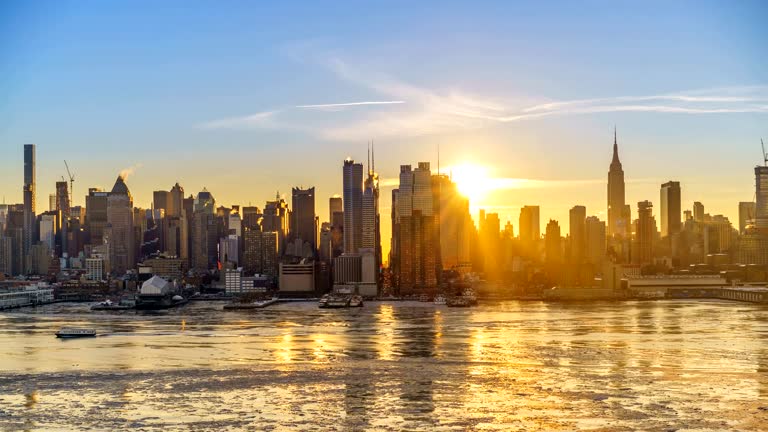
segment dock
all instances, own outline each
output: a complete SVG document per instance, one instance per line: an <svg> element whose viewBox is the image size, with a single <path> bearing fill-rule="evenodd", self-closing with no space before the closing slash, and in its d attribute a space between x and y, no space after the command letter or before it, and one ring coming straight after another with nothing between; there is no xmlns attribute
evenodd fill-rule
<svg viewBox="0 0 768 432"><path fill-rule="evenodd" d="M248 303L230 303L223 306L223 310L237 310L256 309L260 309L265 308L280 301L281 300L277 298L273 298L267 300Z"/></svg>
<svg viewBox="0 0 768 432"><path fill-rule="evenodd" d="M668 288L666 294L666 298L683 299L687 298L694 299L717 299L753 303L768 304L768 287L733 286L727 287L694 289L688 288Z"/></svg>
<svg viewBox="0 0 768 432"><path fill-rule="evenodd" d="M54 303L53 289L46 287L40 287L38 288L26 288L5 292L0 292L0 310L23 307L30 306L35 306Z"/></svg>

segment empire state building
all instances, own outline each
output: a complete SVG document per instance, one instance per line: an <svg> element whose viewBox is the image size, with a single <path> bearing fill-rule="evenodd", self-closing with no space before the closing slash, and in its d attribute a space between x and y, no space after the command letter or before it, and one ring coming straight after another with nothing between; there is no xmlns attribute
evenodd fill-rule
<svg viewBox="0 0 768 432"><path fill-rule="evenodd" d="M630 227L628 222L630 218L629 209L625 201L625 191L624 172L619 158L616 131L614 131L613 155L608 174L607 199L608 211L608 236L625 235Z"/></svg>

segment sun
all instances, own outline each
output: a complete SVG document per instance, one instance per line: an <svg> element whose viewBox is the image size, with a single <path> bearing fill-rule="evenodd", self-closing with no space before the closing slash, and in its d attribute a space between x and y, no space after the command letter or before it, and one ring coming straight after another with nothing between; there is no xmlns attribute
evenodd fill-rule
<svg viewBox="0 0 768 432"><path fill-rule="evenodd" d="M488 168L483 166L469 163L463 163L458 165L450 167L448 170L460 193L469 198L471 201L476 202L484 198L489 191L493 188L492 180L488 172Z"/></svg>

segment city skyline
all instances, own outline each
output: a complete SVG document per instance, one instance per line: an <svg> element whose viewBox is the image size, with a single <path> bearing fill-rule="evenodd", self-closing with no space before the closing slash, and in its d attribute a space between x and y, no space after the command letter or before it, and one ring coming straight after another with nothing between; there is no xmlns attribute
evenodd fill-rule
<svg viewBox="0 0 768 432"><path fill-rule="evenodd" d="M0 376L0 429L199 430L764 430L768 424L768 82L766 0L695 0L627 2L549 0L333 2L0 0Z"/></svg>
<svg viewBox="0 0 768 432"><path fill-rule="evenodd" d="M134 6L90 4L89 14L73 3L51 4L58 14L45 15L25 4L5 2L0 38L5 41L0 70L9 72L0 89L9 96L0 103L0 140L3 144L1 195L6 203L21 202L20 144L38 145L37 207L42 208L56 181L67 174L62 160L67 159L76 177L74 203L82 205L88 185L109 189L117 172L125 169L137 205L148 209L154 190L179 183L192 193L208 187L224 205L260 203L280 189L287 200L292 186L315 187L319 198L343 193L335 168L343 157L365 160L365 142L375 141L383 195L393 189L401 162L429 161L436 169L439 144L442 170L469 165L465 178L485 168L490 190L470 198L474 220L481 207L514 222L522 205L540 204L542 221L556 218L567 233L569 208L578 204L605 220L604 177L614 124L617 128L629 204L658 199L658 184L681 181L683 209L695 201L703 201L709 211L737 220L738 202L753 199L752 178L744 168L756 165L768 97L768 81L760 42L768 37L758 18L767 7L760 2L686 4L602 5L587 12L565 2L551 8L529 5L446 6L437 16L428 6L397 8L348 4L338 8L235 5L212 15L209 4L186 5L184 17L174 13L179 3L152 6L151 21ZM474 20L486 22L486 34L471 32ZM317 214L327 214L327 199L317 202ZM664 35L675 43L644 37L649 33ZM382 238L389 238L389 220L382 222ZM210 164L212 152L227 169ZM362 7L371 19L357 22ZM726 17L741 24L729 27ZM206 33L181 29L206 28ZM380 212L390 210L385 199Z"/></svg>
<svg viewBox="0 0 768 432"><path fill-rule="evenodd" d="M520 212L525 206L534 205L540 207L540 232L544 232L547 219L557 220L564 235L571 232L569 213L573 206L586 206L586 215L595 216L608 223L605 187L607 183L606 178L575 182L554 182L546 185L538 184L528 187L526 179L506 179L488 176L489 167L463 164L458 166L442 167L440 173L450 177L454 169L459 169L459 175L453 179L457 184L458 192L469 199L471 220L478 229L478 214L482 209L487 213L495 213L499 215L501 226L510 221L517 232L518 228L517 223ZM695 202L702 202L707 213L714 215L724 215L738 228L740 202L750 201L731 198L727 201L732 208L727 208L724 212L712 206L707 195L698 195L698 200L686 200L686 189L687 183L683 180L670 178L657 183L655 179L644 179L634 180L630 177L625 177L626 187L626 203L630 207L633 221L638 218L636 204L647 200L656 206L654 215L660 219L661 201L659 197L659 189L669 181L679 182L681 191L681 210L693 210ZM581 200L576 196L572 196L572 203L564 202L555 208L542 205L542 199L537 192L560 189L577 189L602 190L604 196ZM477 191L462 189L462 180L466 189L483 189L481 196L514 193L524 196L533 192L533 196L539 196L519 205L484 205L472 200ZM142 198L136 194L130 180L136 174L137 166L120 170L118 174L129 186L135 207L149 209L153 206L154 191L164 189L165 185L147 185L151 189L146 205L142 205ZM382 245L382 255L386 262L389 252L392 226L389 218L385 217L381 225ZM235 202L229 203L216 199L217 206L254 206L262 208L267 201L274 200L275 196L274 194L243 202ZM341 194L335 192L324 197L320 191L315 206L315 212L321 222L327 222L322 215L328 214L328 199ZM398 179L394 177L385 177L380 180L380 187L387 197L398 185ZM385 199L379 206L382 215L391 212L391 200ZM204 185L200 190L189 189L185 187L185 195L196 197L200 191L209 191ZM47 209L41 202L47 194L36 193L36 208ZM73 200L73 206L86 204L87 193L78 200L76 195ZM91 188L112 189L110 187L77 184L86 192ZM292 198L289 194L278 190L280 198L288 202ZM752 191L752 202L754 202L754 176L751 175L749 187ZM614 135L620 152L623 156L621 139ZM35 184L38 190L44 190L45 186L36 180ZM290 188L315 187L310 183ZM634 188L636 197L646 196L636 201L631 194ZM55 193L57 186L64 182L56 181L52 189ZM211 191L216 197L220 195L219 191ZM433 166L433 174L437 174L437 167ZM602 209L595 201L602 201ZM39 155L34 159L39 166ZM5 204L12 204L15 202L6 200ZM642 190L645 195L641 195L636 190ZM583 204L591 201L593 206ZM751 170L746 170L748 174L752 174ZM337 183L343 183L340 178Z"/></svg>

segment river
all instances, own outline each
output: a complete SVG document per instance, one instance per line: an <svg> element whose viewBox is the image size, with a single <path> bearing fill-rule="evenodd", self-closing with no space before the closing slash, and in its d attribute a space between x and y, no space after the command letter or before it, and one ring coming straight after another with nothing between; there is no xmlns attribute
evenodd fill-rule
<svg viewBox="0 0 768 432"><path fill-rule="evenodd" d="M368 302L360 309L322 310L312 303L279 304L262 310L223 311L221 302L194 302L177 309L154 313L118 312L91 312L86 304L58 304L0 312L0 430L286 430L660 430L765 430L768 426L768 306L720 301L670 300L584 303L502 302L461 309L415 302ZM99 334L94 339L58 340L53 333L63 326L93 327Z"/></svg>

